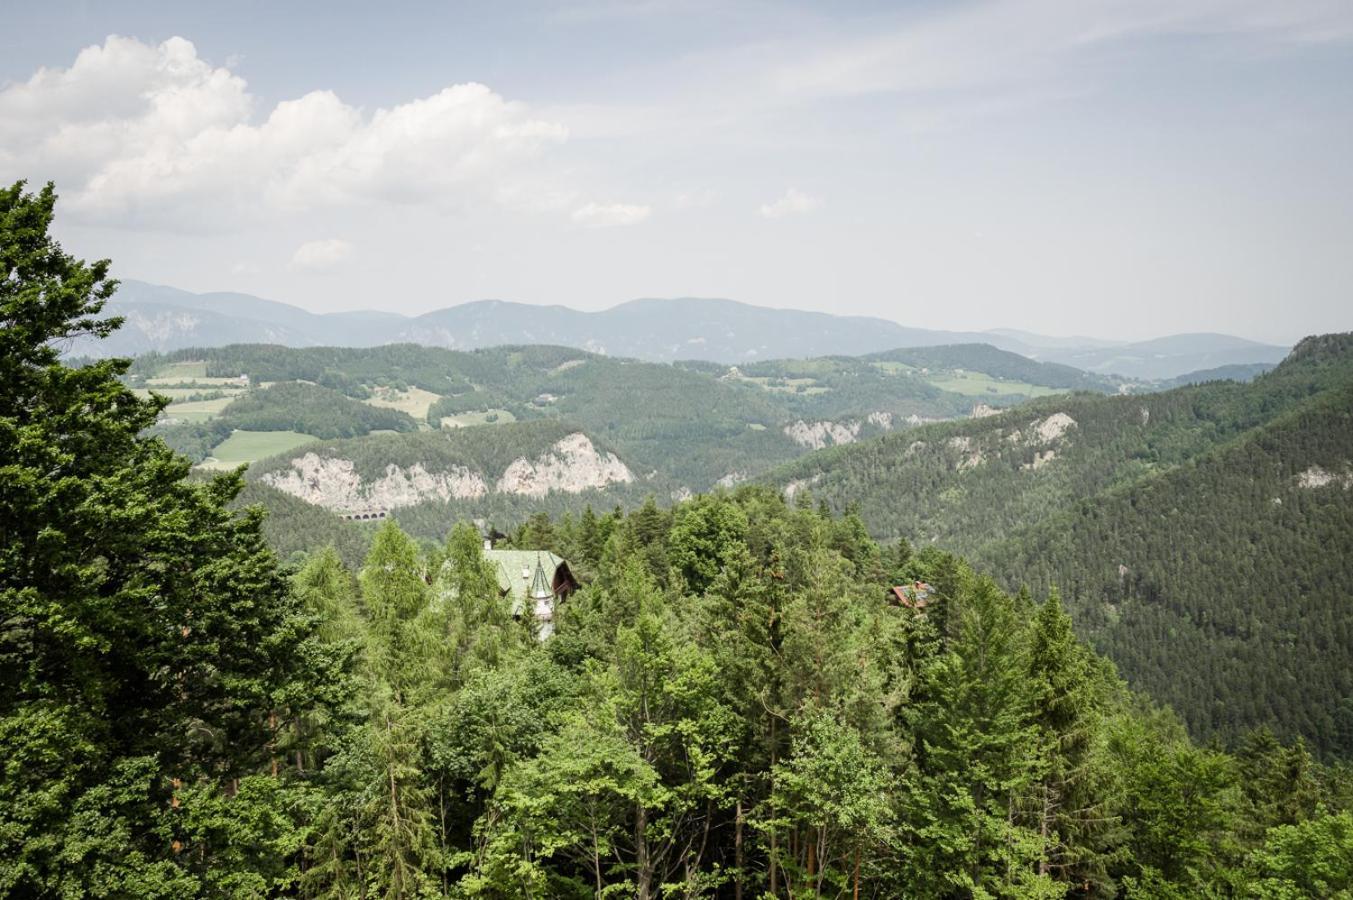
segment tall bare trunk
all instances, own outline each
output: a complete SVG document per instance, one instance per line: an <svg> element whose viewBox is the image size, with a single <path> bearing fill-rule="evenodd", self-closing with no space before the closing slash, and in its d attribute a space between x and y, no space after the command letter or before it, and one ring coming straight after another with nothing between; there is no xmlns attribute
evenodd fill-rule
<svg viewBox="0 0 1353 900"><path fill-rule="evenodd" d="M776 828L772 827L770 833L769 884L769 892L772 897L778 897L778 833ZM773 774L777 759L777 730L778 721L772 714L770 725L770 770ZM770 805L769 809L771 821L775 819L775 806L772 798ZM773 798L774 792L774 781L772 774L771 793Z"/></svg>
<svg viewBox="0 0 1353 900"><path fill-rule="evenodd" d="M816 836L806 841L807 845L806 852L807 857L806 862L807 880L810 885L816 886L816 847L817 843Z"/></svg>
<svg viewBox="0 0 1353 900"><path fill-rule="evenodd" d="M735 900L743 900L744 866L743 831L744 819L742 800L740 796L737 801L735 819L735 864L737 871L735 882Z"/></svg>
<svg viewBox="0 0 1353 900"><path fill-rule="evenodd" d="M650 900L651 893L652 869L646 831L646 811L641 804L637 809L635 831L637 875L637 900Z"/></svg>
<svg viewBox="0 0 1353 900"><path fill-rule="evenodd" d="M1049 870L1048 851L1048 840L1049 824L1051 816L1051 799L1049 787L1045 781L1043 788L1043 800L1042 813L1040 817L1040 853L1039 872L1040 876L1046 876Z"/></svg>

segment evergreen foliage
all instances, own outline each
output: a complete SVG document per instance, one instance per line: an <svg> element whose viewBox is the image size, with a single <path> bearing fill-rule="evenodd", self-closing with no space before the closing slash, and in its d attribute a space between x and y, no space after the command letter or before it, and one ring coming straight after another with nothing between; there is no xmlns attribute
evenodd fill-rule
<svg viewBox="0 0 1353 900"><path fill-rule="evenodd" d="M457 524L443 543L418 542L391 520L377 528L359 566L331 547L303 557L289 575L265 546L258 509L232 510L241 476L189 480L187 463L146 430L162 403L138 399L119 380L125 361L63 366L53 345L77 332L107 333L98 309L113 289L104 264L74 261L48 238L54 192L25 193L21 184L0 194L0 586L0 891L2 896L415 898L750 897L1348 897L1353 888L1349 774L1262 730L1244 738L1234 754L1192 743L1176 716L1128 691L1111 666L1076 639L1058 594L1010 596L959 558L932 547L878 546L853 510L842 515L763 487L743 487L678 506L528 518L509 540L573 558L587 583L557 606L554 637L541 641L531 614L513 615L483 555L476 526ZM890 585L924 580L933 587L924 610L889 602ZM1337 353L1306 347L1315 365L1337 365Z"/></svg>
<svg viewBox="0 0 1353 900"><path fill-rule="evenodd" d="M1233 742L1247 730L1270 725L1285 741L1301 737L1319 754L1353 753L1353 640L1345 605L1353 574L1353 510L1345 484L1353 483L1353 336L1331 335L1303 340L1283 364L1248 384L1213 382L1146 396L1046 398L987 419L930 426L808 456L779 472L774 481L808 483L813 497L837 510L856 509L874 536L937 544L962 551L1011 589L1025 583L1039 593L1058 585L1082 635L1116 663L1131 684L1179 711L1196 736ZM1030 437L1060 414L1075 422L1050 440Z"/></svg>

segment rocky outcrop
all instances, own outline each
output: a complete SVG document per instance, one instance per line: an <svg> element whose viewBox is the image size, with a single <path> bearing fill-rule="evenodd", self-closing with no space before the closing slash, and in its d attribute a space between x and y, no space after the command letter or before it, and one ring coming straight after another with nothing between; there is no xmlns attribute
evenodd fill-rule
<svg viewBox="0 0 1353 900"><path fill-rule="evenodd" d="M290 470L266 473L261 477L264 483L307 502L340 512L362 509L391 509L413 505L428 500L475 499L487 494L487 486L481 475L461 466L454 466L442 472L428 472L420 462L406 468L391 464L387 466L383 477L365 483L350 460L332 457L323 457L313 451L290 461Z"/></svg>
<svg viewBox="0 0 1353 900"><path fill-rule="evenodd" d="M587 436L581 433L573 433L556 442L549 450L532 460L522 457L513 461L497 481L496 490L503 493L537 497L542 497L553 491L577 493L590 489L604 488L609 484L634 482L634 474L614 453L599 452Z"/></svg>
<svg viewBox="0 0 1353 900"><path fill-rule="evenodd" d="M861 426L859 422L841 423L822 421L810 423L800 420L784 428L784 433L792 440L802 446L812 449L821 449L827 446L854 443L858 438Z"/></svg>
<svg viewBox="0 0 1353 900"><path fill-rule="evenodd" d="M491 488L483 475L465 466L453 465L439 471L430 471L420 462L409 466L387 465L381 478L364 481L351 460L311 452L291 460L289 469L265 473L262 482L305 501L338 512L396 509L429 501L474 500L489 494ZM614 453L601 453L582 432L565 436L534 460L523 457L514 460L492 486L496 492L541 498L553 490L575 493L612 484L633 482L635 476Z"/></svg>
<svg viewBox="0 0 1353 900"><path fill-rule="evenodd" d="M1059 412L1031 424L1030 429L1031 435L1036 435L1039 443L1046 444L1059 440L1070 430L1078 424L1068 414Z"/></svg>
<svg viewBox="0 0 1353 900"><path fill-rule="evenodd" d="M870 413L867 417L867 422L884 430L891 430L893 426L893 414L885 411L876 411Z"/></svg>
<svg viewBox="0 0 1353 900"><path fill-rule="evenodd" d="M1353 489L1353 468L1346 466L1344 472L1332 472L1318 465L1313 465L1297 475L1297 482L1298 486L1305 489L1315 489L1333 486L1348 490Z"/></svg>
<svg viewBox="0 0 1353 900"><path fill-rule="evenodd" d="M818 473L810 478L796 479L792 480L785 485L784 491L784 495L787 500L791 500L801 491L819 482L822 478L822 473Z"/></svg>
<svg viewBox="0 0 1353 900"><path fill-rule="evenodd" d="M949 448L958 452L960 456L956 466L959 471L976 467L983 464L986 460L980 446L976 445L975 441L969 436L953 436L946 442Z"/></svg>

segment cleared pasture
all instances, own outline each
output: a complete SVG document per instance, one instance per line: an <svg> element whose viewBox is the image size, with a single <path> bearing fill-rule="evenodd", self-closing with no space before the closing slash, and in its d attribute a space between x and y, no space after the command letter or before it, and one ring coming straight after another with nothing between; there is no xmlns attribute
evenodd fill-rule
<svg viewBox="0 0 1353 900"><path fill-rule="evenodd" d="M511 412L505 409L490 409L485 411L468 412L450 416L443 416L440 420L440 427L446 429L515 422L516 418Z"/></svg>
<svg viewBox="0 0 1353 900"><path fill-rule="evenodd" d="M401 391L388 388L378 387L373 390L373 395L363 401L372 406L393 409L403 412L420 422L426 421L429 410L434 402L440 399L440 395L420 388L414 387Z"/></svg>
<svg viewBox="0 0 1353 900"><path fill-rule="evenodd" d="M212 454L198 466L208 469L231 469L241 464L252 463L265 458L286 452L304 444L317 440L314 436L292 431L251 431L237 430L212 450Z"/></svg>
<svg viewBox="0 0 1353 900"><path fill-rule="evenodd" d="M976 397L1006 395L1021 395L1029 397L1040 397L1068 393L1065 389L1034 385L1026 382L998 379L980 372L958 371L932 374L923 379L939 389L963 395Z"/></svg>

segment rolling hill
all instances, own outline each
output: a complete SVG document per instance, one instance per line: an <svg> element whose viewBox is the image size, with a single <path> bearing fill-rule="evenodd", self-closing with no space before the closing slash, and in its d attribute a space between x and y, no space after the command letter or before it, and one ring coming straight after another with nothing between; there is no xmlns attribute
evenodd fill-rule
<svg viewBox="0 0 1353 900"><path fill-rule="evenodd" d="M1353 335L1330 335L1303 340L1280 366L1248 383L1211 382L1143 396L1073 395L1041 399L992 417L932 425L806 456L776 472L770 480L792 491L805 491L839 509L856 508L873 534L952 548L971 556L1011 587L1059 585L1087 637L1117 662L1131 682L1178 708L1198 735L1231 736L1264 723L1329 753L1353 750L1353 705L1339 698L1353 697L1353 625L1347 588L1353 575Z"/></svg>
<svg viewBox="0 0 1353 900"><path fill-rule="evenodd" d="M661 362L690 359L736 364L765 360L863 354L901 348L982 342L1030 358L1073 366L1096 374L1160 380L1196 370L1234 364L1278 362L1286 349L1222 335L1178 335L1137 343L1111 342L1088 338L1054 338L1008 330L975 333L910 328L884 319L758 307L729 300L691 298L639 299L597 312L494 300L469 302L411 317L373 310L319 315L288 304L227 292L196 294L168 287L126 280L107 309L126 318L125 326L103 342L78 341L69 349L72 354L133 356L149 352L238 343L264 343L298 347L338 346L366 347L392 343L410 343L464 350L503 345L536 344L561 345L609 355Z"/></svg>
<svg viewBox="0 0 1353 900"><path fill-rule="evenodd" d="M616 448L636 472L660 474L676 494L740 482L816 447L845 443L926 421L955 418L1074 388L1113 391L1116 382L976 344L890 352L873 357L844 357L772 362L743 367L708 364L663 365L548 346L506 347L465 352L407 344L373 348L289 348L259 345L236 345L139 357L129 377L136 387L175 395L159 432L174 446L199 461L233 431L287 430L319 437L353 437L383 430L439 429L538 420L563 421Z"/></svg>

